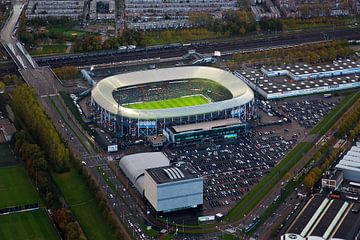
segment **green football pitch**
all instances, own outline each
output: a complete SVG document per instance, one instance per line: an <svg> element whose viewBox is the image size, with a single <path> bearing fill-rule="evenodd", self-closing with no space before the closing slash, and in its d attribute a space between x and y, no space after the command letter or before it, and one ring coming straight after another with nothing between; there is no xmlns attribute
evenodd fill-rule
<svg viewBox="0 0 360 240"><path fill-rule="evenodd" d="M28 204L33 203L40 203L40 199L34 188L28 178L24 169L21 165L16 165L16 166L0 168L0 208L15 206Z"/></svg>
<svg viewBox="0 0 360 240"><path fill-rule="evenodd" d="M0 239L8 239L21 240L25 239L38 240L54 240L59 239L59 235L57 234L44 209L40 209L32 211L15 213L13 213L8 215L0 216Z"/></svg>
<svg viewBox="0 0 360 240"><path fill-rule="evenodd" d="M193 96L186 96L179 98L175 98L163 100L146 102L138 103L132 103L124 105L123 106L127 108L146 110L166 109L171 108L177 108L189 106L193 106L205 104L209 103L209 100L202 95L195 95Z"/></svg>

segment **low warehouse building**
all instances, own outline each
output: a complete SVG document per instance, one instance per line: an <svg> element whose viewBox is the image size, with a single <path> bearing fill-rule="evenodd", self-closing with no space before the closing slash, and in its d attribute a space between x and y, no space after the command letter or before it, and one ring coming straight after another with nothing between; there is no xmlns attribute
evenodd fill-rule
<svg viewBox="0 0 360 240"><path fill-rule="evenodd" d="M360 182L360 147L354 145L340 161L336 166L336 169L342 170L344 174L344 179L351 181Z"/></svg>
<svg viewBox="0 0 360 240"><path fill-rule="evenodd" d="M168 166L170 162L168 158L161 152L150 152L146 153L141 153L124 156L120 161L119 165L121 169L129 179L130 181L142 195L144 191L144 177L145 169L157 167Z"/></svg>

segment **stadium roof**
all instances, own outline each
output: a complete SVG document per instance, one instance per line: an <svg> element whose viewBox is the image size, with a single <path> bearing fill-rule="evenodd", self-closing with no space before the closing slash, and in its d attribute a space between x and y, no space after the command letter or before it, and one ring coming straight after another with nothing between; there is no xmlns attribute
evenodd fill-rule
<svg viewBox="0 0 360 240"><path fill-rule="evenodd" d="M153 119L177 117L208 113L240 106L253 100L254 96L253 91L240 79L231 73L218 68L199 66L188 66L182 67L149 70L120 74L106 78L99 82L92 90L92 99L105 110L113 114L118 114L126 117L138 119ZM233 95L232 99L200 105L183 107L180 110L176 108L149 110L142 110L126 108L117 103L113 96L113 91L119 88L148 83L175 80L190 79L197 78L208 79L216 82L228 89Z"/></svg>
<svg viewBox="0 0 360 240"><path fill-rule="evenodd" d="M145 169L158 167L169 166L170 160L161 152L150 152L146 153L141 153L124 156L120 161L119 165L121 169L125 174L140 193L142 194L144 189L144 177Z"/></svg>

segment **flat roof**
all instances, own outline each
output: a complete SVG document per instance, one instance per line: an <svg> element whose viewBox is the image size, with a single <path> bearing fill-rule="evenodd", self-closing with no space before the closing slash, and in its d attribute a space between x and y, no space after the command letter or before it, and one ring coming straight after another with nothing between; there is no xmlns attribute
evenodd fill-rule
<svg viewBox="0 0 360 240"><path fill-rule="evenodd" d="M153 179L157 184L161 184L170 182L174 182L186 180L191 179L201 178L201 176L190 163L183 163L181 164L169 165L169 166L154 168L146 169L146 171Z"/></svg>
<svg viewBox="0 0 360 240"><path fill-rule="evenodd" d="M295 221L291 225L287 232L290 233L296 234L300 234L307 224L312 217L323 201L325 199L321 196L317 195L315 195L306 206L306 207L297 217Z"/></svg>
<svg viewBox="0 0 360 240"><path fill-rule="evenodd" d="M215 128L229 126L233 125L240 124L242 123L240 119L234 118L230 118L228 119L224 119L211 121L205 122L195 123L191 124L181 125L172 126L172 127L176 133L186 132L198 130L210 130Z"/></svg>
<svg viewBox="0 0 360 240"><path fill-rule="evenodd" d="M282 67L267 67L265 66L260 69L251 68L245 67L235 72L240 75L248 81L256 86L267 94L281 94L299 90L303 90L308 92L312 89L331 88L331 90L337 90L337 86L346 84L355 87L359 86L360 80L360 74L358 70L360 67L360 61L347 59L345 60L339 60L341 63L313 66L304 64L294 65L290 65ZM317 78L311 78L316 74L334 72L347 69L349 71L356 68L356 73L344 73L343 75L327 76L317 76ZM281 75L276 75L276 71L284 73L286 71L298 77L305 76L309 76L305 79L301 80L292 79L288 74ZM269 72L270 72L276 76L269 76L264 73L262 69Z"/></svg>
<svg viewBox="0 0 360 240"><path fill-rule="evenodd" d="M360 214L351 212L354 205L342 199L336 199L328 200L325 196L315 195L307 204L305 207L296 218L284 235L285 236L289 236L292 234L300 239L353 239L357 233L360 226ZM308 231L303 232L309 221L317 213L319 213L308 229ZM320 205L324 205L321 212L318 211ZM288 237L287 239L296 239L294 238ZM301 234L305 234L305 236L301 236ZM325 202L327 204L321 204Z"/></svg>
<svg viewBox="0 0 360 240"><path fill-rule="evenodd" d="M336 166L337 169L349 169L360 172L360 148L356 146L352 146L352 147L338 163Z"/></svg>
<svg viewBox="0 0 360 240"><path fill-rule="evenodd" d="M358 60L348 59L340 59L331 63L319 65L312 65L301 63L296 64L292 65L277 66L273 67L269 66L264 66L263 68L264 70L269 72L280 71L288 71L296 75L313 74L333 71L346 70L344 69L360 68L360 63Z"/></svg>
<svg viewBox="0 0 360 240"><path fill-rule="evenodd" d="M323 179L334 180L336 180L343 174L341 170L336 169L336 170L332 172L328 175L324 176Z"/></svg>
<svg viewBox="0 0 360 240"><path fill-rule="evenodd" d="M241 106L253 100L254 94L251 88L236 76L229 72L218 68L199 66L188 66L184 67L169 68L148 70L121 74L108 77L98 82L91 92L92 100L105 110L113 114L138 119L153 119L177 117L208 113ZM192 79L190 78L200 78L214 81L226 88L231 92L233 98L227 100L199 105L176 108L149 110L132 109L121 106L117 103L112 94L115 89L154 82L162 82L172 80Z"/></svg>
<svg viewBox="0 0 360 240"><path fill-rule="evenodd" d="M312 232L311 235L314 236L323 236L326 231L337 214L345 202L346 201L340 200L336 200L331 203L330 207L326 210L325 214L321 217L321 219L318 223L315 228Z"/></svg>
<svg viewBox="0 0 360 240"><path fill-rule="evenodd" d="M358 213L354 213L350 210L347 214L343 221L342 221L340 225L336 230L332 237L332 238L341 239L354 239L355 236L359 230L360 226L360 214Z"/></svg>

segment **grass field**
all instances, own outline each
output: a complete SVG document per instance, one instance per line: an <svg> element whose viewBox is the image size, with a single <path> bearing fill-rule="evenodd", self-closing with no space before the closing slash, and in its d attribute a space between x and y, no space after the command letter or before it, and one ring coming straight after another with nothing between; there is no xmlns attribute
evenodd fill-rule
<svg viewBox="0 0 360 240"><path fill-rule="evenodd" d="M67 48L68 47L64 44L54 44L50 45L40 45L38 46L43 48L42 49L36 50L32 50L31 49L30 54L35 55L39 55L56 54L64 54Z"/></svg>
<svg viewBox="0 0 360 240"><path fill-rule="evenodd" d="M99 239L109 239L107 240L115 239L115 236L111 228L106 223L106 221L101 212L100 208L99 208L93 195L89 191L82 176L78 174L76 170L72 169L70 172L62 174L55 174L53 175L56 182L60 188L71 208L71 209L76 216L87 237L94 240Z"/></svg>
<svg viewBox="0 0 360 240"><path fill-rule="evenodd" d="M8 215L0 216L0 239L13 239L18 240L27 239L46 240L59 239L58 235L44 209L40 209L34 211L17 213L13 213ZM42 205L41 199L26 174L24 167L20 165L13 166L0 168L0 208L23 205L33 203L38 203ZM0 158L2 163L3 158L12 158L12 161L16 164L15 160L11 154L7 145L1 145L0 152Z"/></svg>
<svg viewBox="0 0 360 240"><path fill-rule="evenodd" d="M189 106L193 106L205 104L209 103L208 99L201 95L195 95L193 96L187 96L179 98L175 98L163 100L146 102L138 103L134 103L123 105L124 106L128 108L146 110L166 109L171 108L177 108Z"/></svg>
<svg viewBox="0 0 360 240"><path fill-rule="evenodd" d="M57 234L44 209L40 209L28 212L15 213L8 215L0 216L0 239L25 240L52 240L59 239L58 234Z"/></svg>
<svg viewBox="0 0 360 240"><path fill-rule="evenodd" d="M36 203L36 202L40 203L40 199L33 186L29 180L27 176L23 167L19 165L16 166L0 168L0 208L27 204L32 203Z"/></svg>

